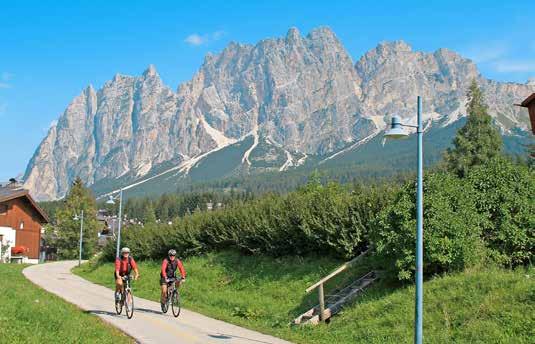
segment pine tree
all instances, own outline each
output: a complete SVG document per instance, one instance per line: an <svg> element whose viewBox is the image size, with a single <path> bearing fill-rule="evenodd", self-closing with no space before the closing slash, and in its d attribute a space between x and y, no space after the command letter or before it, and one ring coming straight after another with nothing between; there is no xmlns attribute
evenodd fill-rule
<svg viewBox="0 0 535 344"><path fill-rule="evenodd" d="M143 223L145 224L149 224L156 223L157 219L156 218L155 211L153 206L152 201L148 201L146 205L145 206L143 217Z"/></svg>
<svg viewBox="0 0 535 344"><path fill-rule="evenodd" d="M453 141L454 147L448 149L445 155L445 161L449 170L455 173L460 177L464 177L471 167L484 164L491 159L501 154L502 146L503 145L501 136L499 132L492 124L492 119L488 113L488 109L484 101L482 93L475 80L472 80L467 96L468 98L467 108L468 116L467 123L458 131L456 136Z"/></svg>
<svg viewBox="0 0 535 344"><path fill-rule="evenodd" d="M84 213L83 232L83 258L89 258L95 253L97 238L97 233L99 229L99 224L96 218L96 202L90 190L85 187L82 180L78 176L73 183L69 192L62 205L57 211L56 215L57 225L57 238L56 245L58 249L58 254L60 258L67 259L77 258L79 253L80 219L74 220L75 215L80 216L82 209Z"/></svg>

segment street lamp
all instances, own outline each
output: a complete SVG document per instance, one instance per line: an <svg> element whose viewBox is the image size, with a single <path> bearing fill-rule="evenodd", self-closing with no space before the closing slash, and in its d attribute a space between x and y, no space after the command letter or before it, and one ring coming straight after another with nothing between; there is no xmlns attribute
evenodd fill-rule
<svg viewBox="0 0 535 344"><path fill-rule="evenodd" d="M76 221L80 220L80 230L79 249L79 262L78 266L82 265L81 264L82 255L83 231L84 212L82 209L79 217L77 214L74 215L73 220Z"/></svg>
<svg viewBox="0 0 535 344"><path fill-rule="evenodd" d="M423 131L421 111L422 105L420 96L417 97L417 126L402 124L399 117L393 115L390 128L384 134L385 138L399 139L407 137L408 133L402 127L411 127L417 129L417 220L416 259L416 272L415 281L416 285L415 306L415 322L414 343L421 344L423 336L423 143L422 141Z"/></svg>
<svg viewBox="0 0 535 344"><path fill-rule="evenodd" d="M121 188L119 192L119 195L114 197L113 195L110 195L108 201L106 201L106 204L114 205L115 204L115 200L118 196L119 200L119 212L118 216L119 220L118 225L117 242L116 251L116 255L117 259L119 256L120 244L121 234L122 214L122 201L123 189Z"/></svg>

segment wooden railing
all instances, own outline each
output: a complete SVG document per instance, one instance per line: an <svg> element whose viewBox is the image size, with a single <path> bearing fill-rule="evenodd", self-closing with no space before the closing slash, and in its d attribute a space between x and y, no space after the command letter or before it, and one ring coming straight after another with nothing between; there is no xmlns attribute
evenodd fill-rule
<svg viewBox="0 0 535 344"><path fill-rule="evenodd" d="M359 260L369 252L369 248L368 248L358 256L351 260L352 261L347 262L339 267L331 273L320 280L313 285L307 288L305 292L308 294L312 291L317 288L318 290L318 295L320 311L319 318L320 316L320 321L324 321L325 305L324 288L324 284L331 279L342 272L346 270Z"/></svg>

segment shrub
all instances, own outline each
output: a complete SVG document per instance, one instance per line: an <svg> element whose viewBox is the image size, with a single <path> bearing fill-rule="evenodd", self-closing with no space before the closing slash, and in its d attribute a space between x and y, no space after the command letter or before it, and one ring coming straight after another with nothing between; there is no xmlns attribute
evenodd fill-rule
<svg viewBox="0 0 535 344"><path fill-rule="evenodd" d="M476 208L472 190L463 181L448 173L430 173L425 176L424 183L424 271L429 274L445 271L460 270L466 267L480 262L483 257L483 244L480 239L480 224L483 220ZM406 184L398 194L393 202L380 213L375 223L372 238L378 254L390 261L400 280L407 280L412 278L415 266L416 212L416 195L414 182Z"/></svg>
<svg viewBox="0 0 535 344"><path fill-rule="evenodd" d="M500 264L511 266L522 264L532 263L535 247L535 172L526 166L515 164L504 158L496 158L484 166L477 167L470 171L467 178L471 187L475 192L475 203L478 211L483 214L485 220L482 224L482 235L490 250L490 256Z"/></svg>
<svg viewBox="0 0 535 344"><path fill-rule="evenodd" d="M357 255L368 246L368 231L378 212L389 202L393 194L392 188L387 186L358 186L352 191L335 183L324 186L318 183L310 183L304 187L285 196L267 195L244 204L235 205L225 209L211 212L197 212L174 221L173 225L161 224L148 224L143 227L128 227L123 234L123 244L130 247L137 258L143 259L147 258L160 259L170 247L174 247L184 256L199 254L211 250L218 250L233 248L249 254L263 253L275 256L316 253L320 253L347 258ZM105 250L108 259L113 257L115 251L111 243Z"/></svg>

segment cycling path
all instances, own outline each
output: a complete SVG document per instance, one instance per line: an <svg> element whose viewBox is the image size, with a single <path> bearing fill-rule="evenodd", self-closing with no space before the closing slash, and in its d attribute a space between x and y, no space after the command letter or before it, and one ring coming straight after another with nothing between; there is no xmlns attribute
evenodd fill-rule
<svg viewBox="0 0 535 344"><path fill-rule="evenodd" d="M88 312L96 315L118 328L141 343L162 343L207 344L211 343L230 344L252 343L257 344L280 344L289 342L207 317L197 313L183 309L179 317L174 319L170 309L166 315L161 313L159 303L135 297L135 312L133 318L129 320L124 314L116 315L114 307L113 292L109 289L92 283L71 273L71 269L76 265L78 261L62 261L31 266L23 270L23 274L34 283Z"/></svg>

